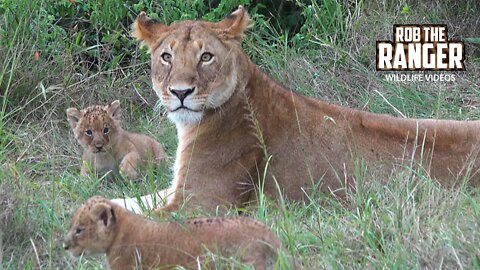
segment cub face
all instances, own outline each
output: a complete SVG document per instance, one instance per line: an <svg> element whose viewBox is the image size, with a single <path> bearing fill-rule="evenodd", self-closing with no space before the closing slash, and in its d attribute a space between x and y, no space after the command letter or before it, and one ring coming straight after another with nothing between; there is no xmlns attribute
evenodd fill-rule
<svg viewBox="0 0 480 270"><path fill-rule="evenodd" d="M106 106L99 106L97 105L88 107L82 110L81 111L75 108L71 108L67 109L67 118L74 133L75 137L85 151L88 151L95 154L99 154L107 152L112 148L111 140L120 131L120 102L117 100Z"/></svg>
<svg viewBox="0 0 480 270"><path fill-rule="evenodd" d="M151 55L152 78L153 86L162 103L167 110L169 118L175 123L194 124L201 120L205 112L215 110L224 104L233 94L237 86L237 82L243 80L241 73L247 73L243 57L239 57L241 39L249 21L249 14L241 7L221 22L215 23L186 21L168 26L149 19L144 12L140 13L133 26L133 34L137 39L142 41L149 47Z"/></svg>
<svg viewBox="0 0 480 270"><path fill-rule="evenodd" d="M84 253L90 254L97 253L105 253L108 248L111 244L114 238L114 229L116 225L116 216L110 202L105 198L96 196L91 198L84 203L75 213L69 230L64 240L64 248L74 256L78 257Z"/></svg>

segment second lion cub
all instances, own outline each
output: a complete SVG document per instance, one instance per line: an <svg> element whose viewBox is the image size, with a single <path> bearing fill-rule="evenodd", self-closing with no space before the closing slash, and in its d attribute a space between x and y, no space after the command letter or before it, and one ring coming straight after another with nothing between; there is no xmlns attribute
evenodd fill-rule
<svg viewBox="0 0 480 270"><path fill-rule="evenodd" d="M139 177L138 172L139 168L145 167L150 161L155 166L160 164L165 158L165 154L163 149L159 143L151 137L141 134L128 132L122 129L120 122L120 103L117 99L107 106L96 105L80 110L73 108L66 109L67 118L77 140L83 148L83 161L81 169L81 174L85 176L90 168L99 174L119 171L121 175L129 179L136 179Z"/></svg>
<svg viewBox="0 0 480 270"><path fill-rule="evenodd" d="M235 257L256 270L291 269L302 269L301 265L292 258L282 264L278 259L278 252L281 248L281 242L269 228L263 224L252 219L244 217L232 218L204 218L174 222L154 222L131 212L103 197L96 196L87 200L75 213L69 230L65 238L64 248L77 258L83 254L106 253L110 268L114 270L133 269L178 269L174 266L180 265L188 269L199 269L199 265L206 265L204 269L216 269L216 261L210 261L210 255L219 255L225 258Z"/></svg>

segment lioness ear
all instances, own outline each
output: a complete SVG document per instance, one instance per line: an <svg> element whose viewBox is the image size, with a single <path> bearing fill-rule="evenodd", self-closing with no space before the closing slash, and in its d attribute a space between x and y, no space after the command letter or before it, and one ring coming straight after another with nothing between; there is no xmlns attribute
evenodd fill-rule
<svg viewBox="0 0 480 270"><path fill-rule="evenodd" d="M82 114L78 109L74 108L70 108L66 110L67 118L68 121L73 130L74 129L75 129L79 121L82 116Z"/></svg>
<svg viewBox="0 0 480 270"><path fill-rule="evenodd" d="M111 103L112 104L107 105L107 107L106 109L108 113L113 119L118 120L120 119L121 112L120 107L120 101L118 100L116 100Z"/></svg>
<svg viewBox="0 0 480 270"><path fill-rule="evenodd" d="M115 223L116 221L116 217L114 209L109 205L106 203L98 203L94 205L90 211L91 216L94 220L98 222L101 221L104 225L104 226L108 227Z"/></svg>
<svg viewBox="0 0 480 270"><path fill-rule="evenodd" d="M168 26L152 19L147 16L145 12L142 11L137 17L135 21L132 26L132 36L136 38L139 42L140 41L148 47L150 52L156 41L164 34L168 31Z"/></svg>
<svg viewBox="0 0 480 270"><path fill-rule="evenodd" d="M221 21L216 23L208 24L211 28L213 30L219 34L221 38L228 39L235 39L239 41L242 41L244 33L249 26L250 22L250 17L248 13L243 6L240 5L235 11L228 15Z"/></svg>

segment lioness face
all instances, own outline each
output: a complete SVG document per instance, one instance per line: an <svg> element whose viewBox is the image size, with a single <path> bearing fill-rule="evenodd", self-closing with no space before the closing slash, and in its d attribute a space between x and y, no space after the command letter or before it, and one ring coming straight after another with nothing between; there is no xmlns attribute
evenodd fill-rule
<svg viewBox="0 0 480 270"><path fill-rule="evenodd" d="M115 136L119 129L119 101L113 101L110 105L104 106L94 106L88 107L81 111L75 108L71 108L67 110L67 118L74 132L76 138L81 145L85 150L95 154L99 154L107 152L111 150L111 143L110 145L111 138Z"/></svg>
<svg viewBox="0 0 480 270"><path fill-rule="evenodd" d="M202 117L204 110L215 109L227 101L233 92L236 85L236 75L233 71L234 62L228 48L212 32L197 24L187 24L172 32L159 46L152 54L152 79L155 91L168 111L169 118L174 122L197 123Z"/></svg>
<svg viewBox="0 0 480 270"><path fill-rule="evenodd" d="M116 218L109 201L101 197L92 197L76 211L67 234L64 241L64 248L74 256L77 257L83 254L104 253L108 248L113 240L114 234L114 229L116 222Z"/></svg>
<svg viewBox="0 0 480 270"><path fill-rule="evenodd" d="M140 14L134 25L134 36L145 42L150 49L152 61L152 78L153 86L162 103L167 110L169 118L175 123L192 124L199 122L207 111L217 109L230 99L236 88L239 75L239 66L238 52L240 48L241 35L247 26L249 18L247 13L241 8L221 22L215 23L185 21L180 23L167 26L149 19L144 13Z"/></svg>

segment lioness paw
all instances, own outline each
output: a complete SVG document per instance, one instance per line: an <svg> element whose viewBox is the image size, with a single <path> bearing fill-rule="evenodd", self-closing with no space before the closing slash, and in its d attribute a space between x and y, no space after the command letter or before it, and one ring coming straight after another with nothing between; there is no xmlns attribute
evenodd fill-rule
<svg viewBox="0 0 480 270"><path fill-rule="evenodd" d="M112 202L130 211L138 214L142 214L143 212L142 208L135 198L124 198L126 199L120 198L116 198L118 199L111 199L111 203Z"/></svg>
<svg viewBox="0 0 480 270"><path fill-rule="evenodd" d="M159 203L164 202L160 194L153 193L155 194L149 194L142 196L138 198L132 197L134 198L121 198L111 199L112 202L119 205L128 210L132 212L141 214L145 212L151 211L153 209L158 206Z"/></svg>
<svg viewBox="0 0 480 270"><path fill-rule="evenodd" d="M168 217L172 211L173 212L178 211L179 209L178 205L174 204L170 204L160 207L157 208L153 210L153 214L154 214L160 217Z"/></svg>

